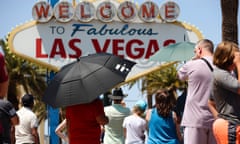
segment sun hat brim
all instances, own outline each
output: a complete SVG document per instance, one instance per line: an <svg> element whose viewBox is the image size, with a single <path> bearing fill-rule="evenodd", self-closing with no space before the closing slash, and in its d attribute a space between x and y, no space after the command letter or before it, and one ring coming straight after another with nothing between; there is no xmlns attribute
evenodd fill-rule
<svg viewBox="0 0 240 144"><path fill-rule="evenodd" d="M121 96L109 95L107 96L111 99L120 100L126 97L128 95L126 94L125 94Z"/></svg>

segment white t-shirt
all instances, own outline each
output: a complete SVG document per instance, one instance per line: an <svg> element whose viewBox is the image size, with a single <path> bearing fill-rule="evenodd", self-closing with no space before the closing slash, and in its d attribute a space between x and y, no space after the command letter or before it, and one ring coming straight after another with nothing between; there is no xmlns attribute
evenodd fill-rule
<svg viewBox="0 0 240 144"><path fill-rule="evenodd" d="M21 108L21 109L17 111L17 113L19 117L20 122L18 126L17 124L15 127L15 132L16 144L27 143L34 143L34 138L31 133L31 128L38 127L38 121L36 116L31 110L31 109L24 107Z"/></svg>
<svg viewBox="0 0 240 144"><path fill-rule="evenodd" d="M145 140L144 137L145 139L145 133L147 125L146 120L145 120L142 118L134 114L132 115L131 115L125 118L123 124L123 128L126 128L127 130L126 135L125 144L144 144Z"/></svg>

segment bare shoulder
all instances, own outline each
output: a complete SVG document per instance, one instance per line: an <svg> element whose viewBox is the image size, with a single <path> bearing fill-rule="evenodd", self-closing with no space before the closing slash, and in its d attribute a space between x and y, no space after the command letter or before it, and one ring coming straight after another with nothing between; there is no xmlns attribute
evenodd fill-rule
<svg viewBox="0 0 240 144"><path fill-rule="evenodd" d="M146 112L146 119L145 117L146 121L149 121L151 116L152 109L148 109Z"/></svg>

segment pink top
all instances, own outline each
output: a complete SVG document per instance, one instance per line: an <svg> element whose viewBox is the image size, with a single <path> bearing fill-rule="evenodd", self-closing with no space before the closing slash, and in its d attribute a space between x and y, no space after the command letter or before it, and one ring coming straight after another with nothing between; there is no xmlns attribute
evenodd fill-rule
<svg viewBox="0 0 240 144"><path fill-rule="evenodd" d="M188 80L188 88L186 100L185 107L182 120L182 125L185 126L203 128L211 128L214 120L213 116L208 107L208 100L210 96L213 77L213 74L206 63L202 60L198 59L196 60L189 61L185 64L179 69L178 74L179 79L184 80ZM212 57L205 57L205 58L212 66Z"/></svg>

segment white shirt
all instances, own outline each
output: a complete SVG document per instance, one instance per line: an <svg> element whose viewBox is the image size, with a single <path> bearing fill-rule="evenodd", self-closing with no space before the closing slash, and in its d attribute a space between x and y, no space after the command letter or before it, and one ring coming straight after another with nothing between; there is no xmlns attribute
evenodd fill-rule
<svg viewBox="0 0 240 144"><path fill-rule="evenodd" d="M145 139L145 134L144 134L146 130L147 126L146 120L134 114L132 115L131 115L125 118L123 123L123 127L127 129L125 144L144 144L145 140L144 137Z"/></svg>
<svg viewBox="0 0 240 144"><path fill-rule="evenodd" d="M38 123L37 116L33 113L31 109L24 107L21 108L21 109L17 111L17 113L19 117L20 122L18 126L17 124L15 127L15 132L16 144L29 143L34 143L34 138L31 133L31 129L37 127L38 127Z"/></svg>

